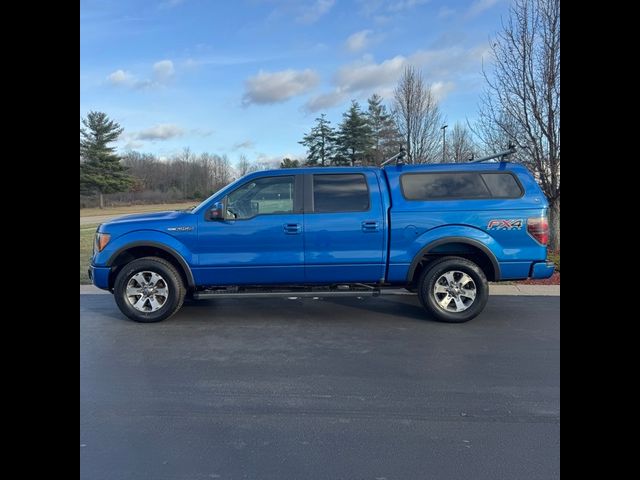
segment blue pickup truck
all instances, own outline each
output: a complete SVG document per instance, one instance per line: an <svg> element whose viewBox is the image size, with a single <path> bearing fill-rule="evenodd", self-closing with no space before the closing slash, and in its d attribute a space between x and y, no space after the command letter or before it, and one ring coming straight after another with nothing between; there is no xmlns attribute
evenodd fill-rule
<svg viewBox="0 0 640 480"><path fill-rule="evenodd" d="M502 161L494 163L411 165L396 164L383 167L343 167L282 169L252 173L221 189L193 209L123 216L98 226L89 273L95 286L112 292L121 313L138 322L157 322L176 314L187 296L194 299L235 297L306 296L375 296L398 286L417 293L421 303L431 316L446 322L466 322L482 312L488 299L489 281L551 277L554 267L546 261L548 236L547 201L532 175L521 165Z"/></svg>

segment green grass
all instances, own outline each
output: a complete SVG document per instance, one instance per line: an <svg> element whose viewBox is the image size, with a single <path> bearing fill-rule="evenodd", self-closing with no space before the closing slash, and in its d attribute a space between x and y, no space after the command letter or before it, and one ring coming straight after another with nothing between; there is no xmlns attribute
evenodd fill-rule
<svg viewBox="0 0 640 480"><path fill-rule="evenodd" d="M80 227L80 284L91 284L87 272L91 256L95 233L98 225L94 224L95 225L88 225Z"/></svg>
<svg viewBox="0 0 640 480"><path fill-rule="evenodd" d="M146 205L133 205L129 206L107 207L103 209L95 208L84 208L80 209L80 217L110 215L116 215L120 214L125 215L131 213L138 213L160 211L168 210L185 209L199 204L201 202L193 200L193 201L188 202Z"/></svg>

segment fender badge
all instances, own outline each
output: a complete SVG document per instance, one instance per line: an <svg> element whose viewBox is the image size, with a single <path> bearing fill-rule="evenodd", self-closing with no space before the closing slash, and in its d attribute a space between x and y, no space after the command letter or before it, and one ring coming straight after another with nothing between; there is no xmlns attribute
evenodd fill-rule
<svg viewBox="0 0 640 480"><path fill-rule="evenodd" d="M193 229L193 227L186 226L182 226L180 227L168 227L167 230L170 231L181 231L179 232L186 231L192 231Z"/></svg>

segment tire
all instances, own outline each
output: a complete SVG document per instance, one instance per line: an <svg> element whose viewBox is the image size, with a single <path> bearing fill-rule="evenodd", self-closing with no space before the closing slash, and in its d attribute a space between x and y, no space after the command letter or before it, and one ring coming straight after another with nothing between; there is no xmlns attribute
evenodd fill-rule
<svg viewBox="0 0 640 480"><path fill-rule="evenodd" d="M482 312L488 300L488 283L483 271L478 265L471 261L460 257L448 256L431 262L422 273L418 283L418 296L424 308L439 321L450 323L462 323L472 319Z"/></svg>
<svg viewBox="0 0 640 480"><path fill-rule="evenodd" d="M126 264L117 275L114 286L114 295L116 303L123 314L136 322L147 323L159 322L172 316L180 309L185 299L186 291L181 275L172 264L162 258L154 257L144 257Z"/></svg>

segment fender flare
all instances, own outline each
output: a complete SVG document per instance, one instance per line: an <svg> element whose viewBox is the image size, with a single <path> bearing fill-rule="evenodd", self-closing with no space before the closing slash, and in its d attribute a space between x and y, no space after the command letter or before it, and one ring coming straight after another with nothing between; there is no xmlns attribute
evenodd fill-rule
<svg viewBox="0 0 640 480"><path fill-rule="evenodd" d="M438 239L431 242L419 250L412 261L409 268L407 276L407 283L411 283L415 271L424 255L434 248L447 243L461 243L470 245L479 249L484 253L485 253L491 262L494 272L494 281L499 281L501 276L500 267L499 263L495 255L486 245L479 241L465 237L452 236Z"/></svg>
<svg viewBox="0 0 640 480"><path fill-rule="evenodd" d="M118 256L131 248L140 247L149 247L156 248L165 252L173 257L181 266L186 276L188 287L193 288L195 287L195 282L193 274L190 267L181 255L174 249L166 245L152 241L134 241L119 248L111 255L105 264L106 266L111 267Z"/></svg>

